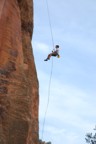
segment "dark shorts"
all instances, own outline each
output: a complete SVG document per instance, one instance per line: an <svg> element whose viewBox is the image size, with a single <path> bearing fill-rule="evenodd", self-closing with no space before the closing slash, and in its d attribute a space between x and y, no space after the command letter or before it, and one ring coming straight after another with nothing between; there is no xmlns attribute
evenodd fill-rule
<svg viewBox="0 0 96 144"><path fill-rule="evenodd" d="M57 56L58 55L55 51L54 53L53 51L52 56Z"/></svg>

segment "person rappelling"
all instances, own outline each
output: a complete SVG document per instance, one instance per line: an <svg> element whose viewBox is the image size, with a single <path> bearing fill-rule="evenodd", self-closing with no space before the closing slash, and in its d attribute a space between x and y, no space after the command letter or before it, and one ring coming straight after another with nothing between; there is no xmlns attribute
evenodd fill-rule
<svg viewBox="0 0 96 144"><path fill-rule="evenodd" d="M48 54L47 58L43 61L47 61L50 60L51 56L57 57L56 56L59 58L60 58L59 51L59 45L56 45L55 48L56 49L51 52L53 53Z"/></svg>

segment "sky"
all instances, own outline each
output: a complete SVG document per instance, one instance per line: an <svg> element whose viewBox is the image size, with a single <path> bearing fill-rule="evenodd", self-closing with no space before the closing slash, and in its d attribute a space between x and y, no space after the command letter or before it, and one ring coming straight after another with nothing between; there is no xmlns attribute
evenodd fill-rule
<svg viewBox="0 0 96 144"><path fill-rule="evenodd" d="M50 141L54 144L61 144L59 143L66 144L86 144L85 138L86 132L94 132L93 129L96 124L96 63L96 1L94 0L39 0L41 1L34 0L34 28L32 42L35 62L38 76L39 84L39 137L42 138L46 142ZM52 36L53 36L54 45L58 44L60 47L60 58L55 57L46 62L44 60L47 56L53 49ZM42 137L42 132L44 120L44 116L45 118L45 122L44 126L43 135ZM50 85L50 94L49 91L49 83ZM48 95L49 97L49 104L48 101ZM46 8L48 3L48 9ZM52 35L51 33L51 29L52 27ZM51 83L50 81L50 77L51 76ZM46 117L45 117L45 113L46 113ZM51 22L51 28L50 26ZM52 77L51 73L52 71ZM46 112L47 107L47 113Z"/></svg>

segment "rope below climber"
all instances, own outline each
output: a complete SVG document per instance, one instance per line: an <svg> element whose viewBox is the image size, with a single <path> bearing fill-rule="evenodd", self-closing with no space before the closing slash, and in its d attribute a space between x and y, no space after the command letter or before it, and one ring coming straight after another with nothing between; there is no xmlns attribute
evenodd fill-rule
<svg viewBox="0 0 96 144"><path fill-rule="evenodd" d="M53 53L48 54L47 58L43 61L47 61L50 60L51 55L52 56L56 57L56 55L59 59L60 58L59 51L59 45L56 45L55 48L56 49L51 52Z"/></svg>

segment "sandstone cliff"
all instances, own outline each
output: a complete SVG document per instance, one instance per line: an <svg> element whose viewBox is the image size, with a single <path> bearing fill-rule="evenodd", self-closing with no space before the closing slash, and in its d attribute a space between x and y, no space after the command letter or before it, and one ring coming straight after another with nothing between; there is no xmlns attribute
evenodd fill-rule
<svg viewBox="0 0 96 144"><path fill-rule="evenodd" d="M38 142L38 83L36 71L35 67L33 54L31 45L31 41L33 29L33 5L32 0L0 0L0 144L37 144Z"/></svg>

